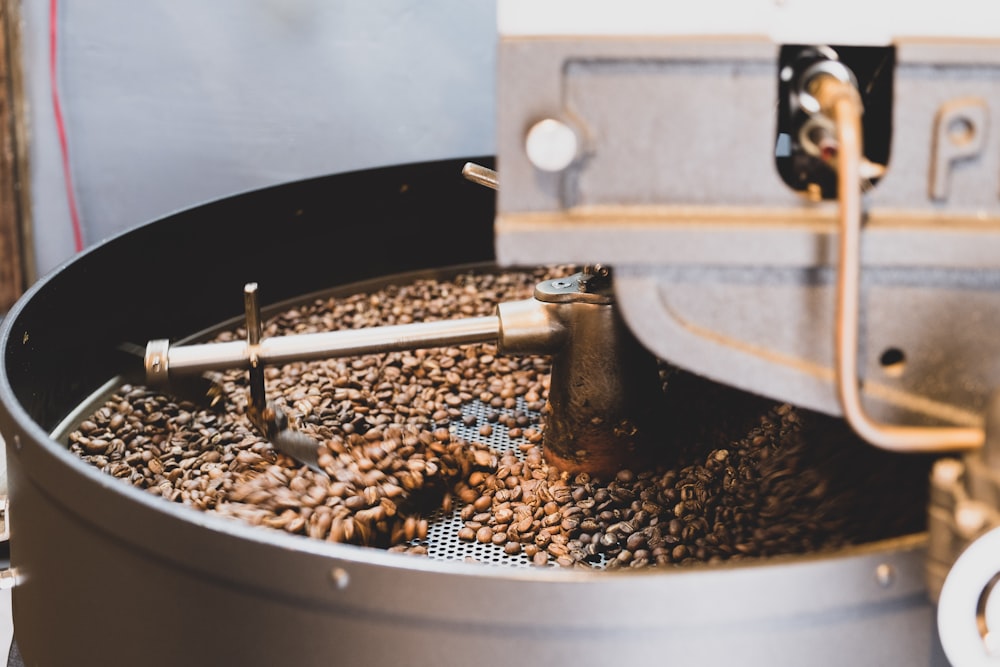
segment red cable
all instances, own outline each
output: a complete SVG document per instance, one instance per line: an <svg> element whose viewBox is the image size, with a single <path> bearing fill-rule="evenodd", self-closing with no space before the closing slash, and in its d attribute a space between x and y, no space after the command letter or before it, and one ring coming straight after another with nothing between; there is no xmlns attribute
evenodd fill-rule
<svg viewBox="0 0 1000 667"><path fill-rule="evenodd" d="M58 36L58 0L50 0L50 81L54 116L61 150L63 171L67 195L67 201L73 230L76 253L84 249L82 229L73 186L72 173L69 157L67 136L61 106L57 74Z"/></svg>

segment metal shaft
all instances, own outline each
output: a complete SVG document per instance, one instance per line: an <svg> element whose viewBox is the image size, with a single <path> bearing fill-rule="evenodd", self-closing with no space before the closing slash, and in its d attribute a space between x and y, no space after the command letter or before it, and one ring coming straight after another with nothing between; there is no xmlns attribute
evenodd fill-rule
<svg viewBox="0 0 1000 667"><path fill-rule="evenodd" d="M259 346L263 333L258 296L257 283L247 283L244 289L244 300L247 331L247 350L249 366L251 401L255 409L260 413L264 410L266 403L264 374L259 355Z"/></svg>
<svg viewBox="0 0 1000 667"><path fill-rule="evenodd" d="M252 348L256 347L258 363L265 365L347 356L489 342L497 342L501 326L497 315L479 317L400 325L395 325L278 337L262 338L256 346L251 346L245 341L173 346L164 340L151 340L147 347L146 360L147 379L151 383L167 382L170 375L192 374L206 371L250 367Z"/></svg>

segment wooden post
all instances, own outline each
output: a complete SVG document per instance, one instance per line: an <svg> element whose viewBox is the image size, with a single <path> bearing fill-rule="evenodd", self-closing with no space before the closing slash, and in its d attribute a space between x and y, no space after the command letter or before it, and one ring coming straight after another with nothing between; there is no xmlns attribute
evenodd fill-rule
<svg viewBox="0 0 1000 667"><path fill-rule="evenodd" d="M35 277L34 255L30 250L30 192L27 180L27 154L25 137L19 0L0 0L0 317L8 310Z"/></svg>

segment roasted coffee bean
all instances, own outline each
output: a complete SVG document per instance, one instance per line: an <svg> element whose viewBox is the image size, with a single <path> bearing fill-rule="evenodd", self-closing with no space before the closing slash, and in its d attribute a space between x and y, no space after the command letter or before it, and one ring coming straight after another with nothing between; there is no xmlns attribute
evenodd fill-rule
<svg viewBox="0 0 1000 667"><path fill-rule="evenodd" d="M489 509L492 503L492 496L488 495L483 495L478 498L474 501L473 506L476 511L483 511Z"/></svg>
<svg viewBox="0 0 1000 667"><path fill-rule="evenodd" d="M507 554L522 553L533 562L571 566L602 561L609 567L647 567L820 551L923 530L927 473L933 458L891 455L862 444L840 421L729 389L661 363L665 399L660 414L666 429L659 459L645 468L630 466L602 480L585 473L565 475L547 465L542 449L549 360L543 357L497 355L495 346L484 344L285 364L264 369L268 394L289 411L301 429L325 444L319 458L327 476L319 475L276 452L246 419L246 372L224 372L222 413L175 401L148 388L124 385L67 437L70 449L108 474L170 500L260 526L331 540L424 554L430 516L456 509L463 523L456 536L461 541L500 545ZM540 280L568 273L568 266L531 271L460 275L450 280L420 280L371 292L305 302L267 320L266 336L490 314L498 301L527 298ZM479 440L504 435L512 439L509 453L494 451ZM483 422L466 409L476 399L489 407ZM240 340L244 332L226 331L217 340Z"/></svg>

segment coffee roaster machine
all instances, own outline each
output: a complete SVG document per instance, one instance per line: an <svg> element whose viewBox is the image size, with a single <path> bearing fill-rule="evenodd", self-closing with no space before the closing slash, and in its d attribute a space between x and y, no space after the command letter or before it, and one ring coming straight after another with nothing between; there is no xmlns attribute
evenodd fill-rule
<svg viewBox="0 0 1000 667"><path fill-rule="evenodd" d="M985 665L999 661L1000 603L992 592L1000 570L1000 403L996 402L1000 280L1000 43L978 3L957 3L941 14L896 3L870 3L856 12L796 2L746 2L675 9L651 2L614 3L500 0L496 156L380 168L281 185L208 204L150 223L92 248L36 284L3 321L0 424L9 451L11 567L0 580L12 588L16 641L28 664L478 664L537 663ZM749 564L622 573L507 568L418 558L255 529L154 498L86 466L52 433L116 372L120 341L179 340L240 313L231 296L253 279L275 302L368 278L472 262L495 262L501 266L571 263L612 267L614 306L636 339L654 355L715 381L841 417L874 448L940 455L931 473L927 532L822 555L770 559Z"/></svg>

